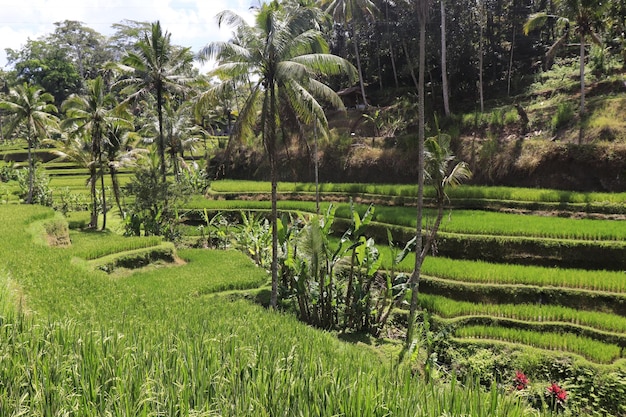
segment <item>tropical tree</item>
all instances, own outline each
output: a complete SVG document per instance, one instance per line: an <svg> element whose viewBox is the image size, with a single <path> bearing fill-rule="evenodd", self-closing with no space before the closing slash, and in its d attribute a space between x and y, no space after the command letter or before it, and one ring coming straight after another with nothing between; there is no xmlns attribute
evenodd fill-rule
<svg viewBox="0 0 626 417"><path fill-rule="evenodd" d="M599 36L595 33L595 29L599 28L602 24L602 12L607 3L600 0L560 0L557 3L561 11L560 15L549 14L545 12L541 12L533 14L529 17L524 26L524 32L526 35L531 31L545 25L548 20L555 20L563 27L563 33L547 51L545 57L545 64L546 68L550 68L559 49L565 45L570 35L571 25L575 26L574 30L578 35L580 42L580 85L581 89L580 100L580 108L579 113L582 120L585 112L585 42L588 37L599 46L602 42Z"/></svg>
<svg viewBox="0 0 626 417"><path fill-rule="evenodd" d="M151 24L151 29L136 46L136 51L129 51L122 61L120 68L130 75L126 78L122 78L117 84L128 87L126 91L130 94L125 102L140 100L147 95L152 95L156 102L159 133L157 139L157 147L160 160L159 168L162 182L166 181L166 169L163 108L166 99L169 94L182 95L187 91L187 87L194 79L190 74L190 68L193 57L189 48L174 47L171 43L171 33L163 32L159 21Z"/></svg>
<svg viewBox="0 0 626 417"><path fill-rule="evenodd" d="M103 231L106 227L107 211L104 178L103 150L105 143L108 139L108 132L114 124L124 125L128 128L132 128L129 113L125 111L123 107L117 107L113 96L106 93L102 77L99 76L87 83L87 94L83 96L73 95L64 102L62 108L68 117L60 124L64 128L69 129L71 133L87 134L91 141L90 145L92 162L98 169L90 169L91 179L92 201L96 202L95 193L96 170L100 175L103 214ZM95 205L92 209L90 227L97 228L97 209Z"/></svg>
<svg viewBox="0 0 626 417"><path fill-rule="evenodd" d="M370 0L323 0L322 5L327 13L331 15L334 21L344 26L351 34L354 50L363 104L368 107L368 102L367 102L359 49L358 46L358 34L356 18L361 14L372 17L379 12L375 4Z"/></svg>
<svg viewBox="0 0 626 417"><path fill-rule="evenodd" d="M34 162L32 151L37 145L40 139L48 137L51 130L58 128L58 119L53 113L57 113L57 108L52 104L54 97L39 87L25 83L10 89L8 97L4 100L0 101L0 109L5 111L10 115L5 129L10 134L16 133L19 127L25 127L28 152L29 178L29 189L26 204L32 203L33 191Z"/></svg>
<svg viewBox="0 0 626 417"><path fill-rule="evenodd" d="M217 59L219 65L212 73L226 82L251 80L251 92L239 112L239 116L231 134L231 139L251 137L258 120L263 143L269 158L271 175L272 275L272 287L271 306L277 307L278 265L277 186L278 175L277 168L279 128L284 118L292 116L306 123L314 121L323 131L329 128L320 99L342 109L343 104L335 92L316 78L320 75L347 74L356 78L356 72L353 66L342 58L329 54L329 48L321 33L314 25L318 10L308 7L293 7L296 3L275 0L264 4L257 10L254 25L248 25L242 17L227 10L217 15L219 25L226 24L237 26L246 37L245 47L235 42L218 42L210 44L200 52L204 59Z"/></svg>

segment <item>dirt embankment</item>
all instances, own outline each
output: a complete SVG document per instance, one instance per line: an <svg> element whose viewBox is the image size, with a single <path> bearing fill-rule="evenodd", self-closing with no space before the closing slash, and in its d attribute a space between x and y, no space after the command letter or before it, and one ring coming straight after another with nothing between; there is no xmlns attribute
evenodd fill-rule
<svg viewBox="0 0 626 417"><path fill-rule="evenodd" d="M615 192L626 191L626 145L611 143L589 144L581 145L548 141L541 139L497 139L487 140L464 136L455 143L455 153L460 159L469 163L474 174L473 184L533 187L578 191L600 191ZM361 139L341 148L326 148L320 152L319 169L319 180L325 182L415 183L417 176L417 152L413 149L394 146L381 146L382 139ZM232 151L229 159L222 153L211 160L210 171L213 178L223 178L269 180L269 165L263 153L246 149ZM279 157L280 181L314 181L314 167L312 154L305 150L295 151L283 151Z"/></svg>

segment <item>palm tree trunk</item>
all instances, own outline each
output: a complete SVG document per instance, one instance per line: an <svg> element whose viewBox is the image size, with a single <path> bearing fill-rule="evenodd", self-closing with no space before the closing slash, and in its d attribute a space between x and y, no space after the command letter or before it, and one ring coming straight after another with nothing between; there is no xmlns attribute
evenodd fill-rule
<svg viewBox="0 0 626 417"><path fill-rule="evenodd" d="M585 112L585 43L584 34L580 34L580 78L581 92L580 113L581 121L582 123L582 118Z"/></svg>
<svg viewBox="0 0 626 417"><path fill-rule="evenodd" d="M480 26L480 30L479 53L479 88L480 110L482 114L484 111L484 104L483 81L483 42L484 44L483 37L483 26L481 22Z"/></svg>
<svg viewBox="0 0 626 417"><path fill-rule="evenodd" d="M107 214L106 196L105 189L104 176L104 172L102 160L102 153L100 152L98 157L99 161L100 176L101 184L102 206L103 214L103 218L102 231L106 230Z"/></svg>
<svg viewBox="0 0 626 417"><path fill-rule="evenodd" d="M445 18L446 14L445 9L445 0L440 0L441 28L441 62L442 84L442 89L444 109L444 113L446 116L450 116L449 97L448 81L447 72L447 56L446 33L446 27Z"/></svg>
<svg viewBox="0 0 626 417"><path fill-rule="evenodd" d="M403 47L409 68L411 77L417 90L419 90L419 83L415 75L411 57L409 53L409 50L405 40L404 42L403 40Z"/></svg>
<svg viewBox="0 0 626 417"><path fill-rule="evenodd" d="M511 47L509 60L509 64L507 78L507 96L510 96L511 89L512 67L513 65L514 49L516 34L516 27L514 22L512 39L511 43Z"/></svg>
<svg viewBox="0 0 626 417"><path fill-rule="evenodd" d="M581 33L580 38L580 84L581 88L580 97L579 126L579 137L578 141L581 145L583 141L583 120L585 112L585 53L585 38L584 33Z"/></svg>
<svg viewBox="0 0 626 417"><path fill-rule="evenodd" d="M32 153L32 140L31 136L32 134L30 124L28 126L28 137L27 141L28 151L29 176L29 188L26 203L31 205L33 196L34 178L34 163Z"/></svg>
<svg viewBox="0 0 626 417"><path fill-rule="evenodd" d="M269 122L268 131L263 134L269 134L267 145L270 160L271 182L271 215L272 239L271 281L271 297L270 304L273 309L277 309L278 283L278 239L277 216L277 183L276 126L276 116L275 89L274 82L272 81L268 85L270 96L270 110L266 117L269 117L268 124Z"/></svg>
<svg viewBox="0 0 626 417"><path fill-rule="evenodd" d="M359 77L359 82L362 96L363 104L366 108L368 105L364 86L364 82L362 73L362 69L359 50L358 47L357 30L353 27L352 34L353 32L353 41L357 66L358 73Z"/></svg>
<svg viewBox="0 0 626 417"><path fill-rule="evenodd" d="M110 166L110 175L112 184L112 188L114 196L115 201L119 211L123 220L125 218L125 214L122 208L120 198L120 191L119 182L117 178L117 173L116 169L112 166Z"/></svg>
<svg viewBox="0 0 626 417"><path fill-rule="evenodd" d="M157 88L157 107L158 117L159 131L158 146L158 150L160 161L160 168L162 180L163 183L166 183L166 166L164 144L163 126L162 95L162 86L159 85Z"/></svg>
<svg viewBox="0 0 626 417"><path fill-rule="evenodd" d="M427 5L422 3L420 6L426 10L421 10L420 17L419 63L418 98L419 107L418 136L418 189L417 204L416 227L416 256L414 269L410 278L411 298L406 340L406 345L409 346L412 342L414 336L415 324L418 302L418 295L422 263L421 257L422 249L422 229L423 207L424 169L424 141L425 137L424 86L425 55L426 19Z"/></svg>
<svg viewBox="0 0 626 417"><path fill-rule="evenodd" d="M90 223L90 228L97 228L98 215L97 206L97 189L96 191L97 176L95 164L91 164L89 170L90 168L90 187L92 202L91 218Z"/></svg>

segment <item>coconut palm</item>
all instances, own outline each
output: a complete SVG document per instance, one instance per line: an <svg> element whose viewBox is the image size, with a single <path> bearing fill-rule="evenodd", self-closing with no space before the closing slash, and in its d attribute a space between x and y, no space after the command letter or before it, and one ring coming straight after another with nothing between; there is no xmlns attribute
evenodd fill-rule
<svg viewBox="0 0 626 417"><path fill-rule="evenodd" d="M218 23L238 26L240 32L246 35L246 47L234 42L219 42L210 44L201 51L201 56L206 59L217 59L218 67L212 72L226 82L252 80L251 93L240 110L238 118L231 134L231 138L253 137L253 128L259 124L264 146L269 157L271 174L272 274L272 287L271 306L277 307L277 257L278 253L277 240L277 149L279 128L285 117L289 117L289 113L305 123L315 121L321 130L328 130L328 122L318 98L336 107L343 108L341 100L333 90L315 78L319 75L347 74L355 78L356 72L353 66L342 58L329 54L329 48L320 31L314 29L315 11L307 7L282 7L286 2L276 0L264 4L257 10L254 25L248 25L243 18L229 11L218 14Z"/></svg>
<svg viewBox="0 0 626 417"><path fill-rule="evenodd" d="M53 105L54 97L39 87L25 83L10 90L8 97L4 100L0 101L0 109L5 110L9 115L6 131L10 134L16 133L19 127L25 127L28 152L29 178L29 189L26 201L27 205L32 202L33 192L34 160L31 152L37 145L40 139L48 137L51 130L58 128L58 119L53 113L57 113L57 108Z"/></svg>
<svg viewBox="0 0 626 417"><path fill-rule="evenodd" d="M545 60L545 64L546 68L550 68L559 49L565 45L569 37L572 24L576 25L574 31L577 33L580 41L580 75L581 97L579 114L582 119L585 111L585 42L588 37L596 44L602 44L601 39L593 30L601 26L601 18L603 9L608 2L603 2L600 0L561 0L556 3L560 8L562 13L559 15L553 15L543 12L532 14L524 25L524 33L526 34L535 29L544 26L548 20L556 20L563 28L563 33L549 49L546 53Z"/></svg>
<svg viewBox="0 0 626 417"><path fill-rule="evenodd" d="M323 0L322 5L326 12L332 16L334 21L341 24L350 31L353 43L362 98L364 106L368 106L365 91L365 86L362 73L362 69L358 44L358 32L355 20L360 14L367 15L371 17L378 13L378 9L374 3L370 0Z"/></svg>
<svg viewBox="0 0 626 417"><path fill-rule="evenodd" d="M67 117L60 126L69 130L71 134L78 133L82 135L88 135L91 141L91 159L97 169L90 169L92 192L92 201L96 202L95 189L97 170L100 176L103 211L103 231L106 227L107 211L104 178L103 147L108 138L108 131L114 125L119 124L131 128L130 115L121 107L117 107L113 96L106 93L102 77L98 76L96 79L88 81L86 96L72 95L63 103L62 108L66 113ZM90 227L97 228L97 209L94 204L92 208Z"/></svg>
<svg viewBox="0 0 626 417"><path fill-rule="evenodd" d="M449 135L440 132L435 136L431 137L426 140L424 145L425 151L424 157L425 161L425 174L427 182L432 185L435 191L435 204L437 208L437 216L430 230L421 253L422 262L429 251L433 241L438 231L443 215L445 203L449 200L446 191L447 188L457 186L471 178L472 174L468 166L465 162L456 161L450 145L451 139Z"/></svg>
<svg viewBox="0 0 626 417"><path fill-rule="evenodd" d="M122 78L117 84L127 86L130 94L125 102L140 100L147 95L152 95L156 102L159 132L157 140L157 145L160 162L160 170L162 182L166 182L166 168L163 111L166 95L171 94L183 95L187 90L187 85L193 81L193 77L189 76L189 72L193 58L189 48L181 48L173 46L170 40L172 34L165 32L164 34L158 21L151 25L151 29L137 45L137 51L128 52L122 61L121 69L130 74L129 78Z"/></svg>

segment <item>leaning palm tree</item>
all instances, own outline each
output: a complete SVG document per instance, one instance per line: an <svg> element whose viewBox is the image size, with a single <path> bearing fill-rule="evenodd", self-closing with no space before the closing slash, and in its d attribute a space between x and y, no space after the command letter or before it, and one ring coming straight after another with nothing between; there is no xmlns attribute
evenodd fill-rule
<svg viewBox="0 0 626 417"><path fill-rule="evenodd" d="M580 75L581 97L579 114L581 118L585 115L585 42L588 37L596 44L602 44L601 38L593 31L602 25L601 17L603 9L608 3L600 0L561 0L556 2L561 11L560 15L554 15L543 12L532 14L524 25L524 32L526 35L531 31L545 25L548 20L556 20L563 28L563 33L547 51L545 57L545 65L548 70L551 67L555 56L559 49L567 43L570 33L570 25L575 24L575 31L578 35L580 42Z"/></svg>
<svg viewBox="0 0 626 417"><path fill-rule="evenodd" d="M355 78L356 72L353 66L346 60L328 53L329 48L320 31L315 29L311 8L283 7L284 2L276 0L261 6L257 11L254 26L248 25L243 18L229 11L222 12L217 16L219 24L236 25L247 38L246 47L233 42L219 42L210 44L201 51L201 58L217 59L218 67L212 72L225 82L252 80L251 92L241 109L231 135L233 139L253 136L253 128L258 124L270 164L271 187L272 260L271 264L272 282L271 306L275 308L277 304L278 265L277 192L277 149L279 128L287 112L305 123L316 122L321 129L328 130L328 122L318 98L338 108L344 107L341 100L333 90L315 78L319 75L347 74Z"/></svg>
<svg viewBox="0 0 626 417"><path fill-rule="evenodd" d="M166 168L163 111L166 94L173 94L183 95L187 90L187 85L193 81L189 71L193 58L189 48L174 47L170 42L171 34L166 31L164 34L158 21L151 25L151 29L137 45L137 52L128 52L119 68L128 73L129 77L120 79L116 84L126 86L129 95L125 102L141 100L147 95L152 95L156 101L159 132L157 139L157 147L160 160L160 170L162 182L166 182Z"/></svg>
<svg viewBox="0 0 626 417"><path fill-rule="evenodd" d="M25 83L15 87L9 91L9 96L4 100L0 101L0 109L4 110L9 114L9 118L6 130L9 134L13 134L21 127L25 127L28 152L29 178L29 189L26 201L27 205L32 202L33 194L34 160L33 161L32 151L37 145L40 139L48 137L50 130L58 128L58 119L52 114L57 112L57 108L53 105L54 97L39 87Z"/></svg>
<svg viewBox="0 0 626 417"><path fill-rule="evenodd" d="M114 125L123 125L131 129L130 114L122 107L118 107L112 95L106 94L103 79L99 75L97 78L88 82L87 94L85 96L73 95L63 103L62 108L66 113L67 117L60 126L67 129L73 134L89 135L91 142L91 158L97 169L90 169L92 189L92 201L97 200L94 195L97 170L100 176L103 211L103 231L106 227L107 213L104 179L103 146L108 139L108 131ZM97 229L97 209L94 205L92 209L90 226Z"/></svg>

